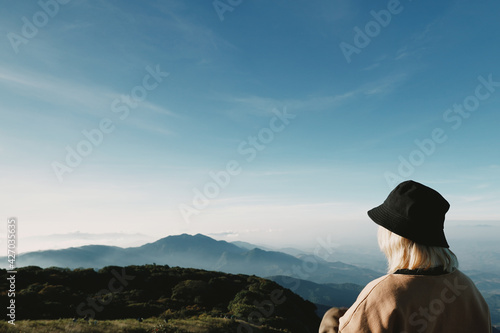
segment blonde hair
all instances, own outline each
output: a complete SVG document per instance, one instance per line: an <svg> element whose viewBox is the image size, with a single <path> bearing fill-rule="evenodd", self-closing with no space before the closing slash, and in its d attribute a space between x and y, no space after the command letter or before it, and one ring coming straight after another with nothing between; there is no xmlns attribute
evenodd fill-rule
<svg viewBox="0 0 500 333"><path fill-rule="evenodd" d="M433 267L442 266L446 272L451 272L458 268L458 262L457 258L453 252L447 248L441 247L422 245L408 239L400 236L380 226L379 225L378 236L379 247L386 256L388 261L388 273L393 273L400 269L408 269L413 270L418 269L425 270Z"/></svg>

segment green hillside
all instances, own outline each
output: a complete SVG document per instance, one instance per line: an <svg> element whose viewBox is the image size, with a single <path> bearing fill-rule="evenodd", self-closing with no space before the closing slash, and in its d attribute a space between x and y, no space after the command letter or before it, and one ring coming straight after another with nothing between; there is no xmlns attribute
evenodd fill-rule
<svg viewBox="0 0 500 333"><path fill-rule="evenodd" d="M153 318L169 325L174 322L187 322L210 318L215 322L221 318L236 330L240 326L240 331L250 331L250 327L258 327L264 332L317 332L320 320L315 313L315 305L274 282L254 276L237 275L194 269L154 265L124 267L108 266L97 271L92 269L83 269L41 268L33 266L19 268L16 278L16 321L27 320L43 320L65 318L79 318L76 322L91 322L115 319L124 319ZM0 270L0 297L2 304L8 304L6 270Z"/></svg>

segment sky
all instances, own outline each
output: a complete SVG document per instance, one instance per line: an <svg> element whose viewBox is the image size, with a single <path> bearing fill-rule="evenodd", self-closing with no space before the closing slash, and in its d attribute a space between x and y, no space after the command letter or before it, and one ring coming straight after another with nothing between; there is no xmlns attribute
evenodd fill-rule
<svg viewBox="0 0 500 333"><path fill-rule="evenodd" d="M373 241L377 229L365 212L382 202L397 183L411 178L438 190L451 204L445 228L482 225L477 238L490 237L500 224L500 178L499 123L500 91L499 2L463 0L345 1L226 0L214 1L85 1L75 0L3 1L0 16L0 212L6 228L0 228L1 244L5 244L8 217L17 217L19 252L96 243L124 246L138 245L170 235L200 233L228 241L238 240L274 246L313 247L328 238L337 244Z"/></svg>

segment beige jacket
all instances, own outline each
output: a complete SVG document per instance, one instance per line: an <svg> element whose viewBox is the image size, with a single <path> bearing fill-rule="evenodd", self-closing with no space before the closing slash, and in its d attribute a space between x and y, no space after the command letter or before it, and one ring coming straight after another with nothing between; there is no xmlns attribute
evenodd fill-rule
<svg viewBox="0 0 500 333"><path fill-rule="evenodd" d="M369 283L362 291L356 301L340 319L339 333L353 333L368 332L372 333L385 332L410 333L461 333L491 333L491 321L488 307L484 299L471 280L464 274L458 270L451 273L433 276L429 275L418 275L388 274Z"/></svg>

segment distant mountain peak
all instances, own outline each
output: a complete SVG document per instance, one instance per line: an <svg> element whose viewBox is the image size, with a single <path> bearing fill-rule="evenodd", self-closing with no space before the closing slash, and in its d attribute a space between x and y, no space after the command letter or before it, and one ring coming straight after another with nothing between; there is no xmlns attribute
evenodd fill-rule
<svg viewBox="0 0 500 333"><path fill-rule="evenodd" d="M43 267L55 266L73 268L84 267L99 268L111 265L141 265L154 263L172 266L189 267L210 270L214 270L237 274L252 274L260 276L295 274L302 275L293 271L294 267L304 267L305 260L279 251L264 250L257 247L249 250L223 240L217 240L202 234L191 235L185 234L168 236L151 243L136 247L121 248L101 245L95 245L48 251L32 252L20 255L18 263L22 266L35 265ZM308 279L319 282L351 282L364 284L380 275L378 273L341 263L317 262L318 268Z"/></svg>

